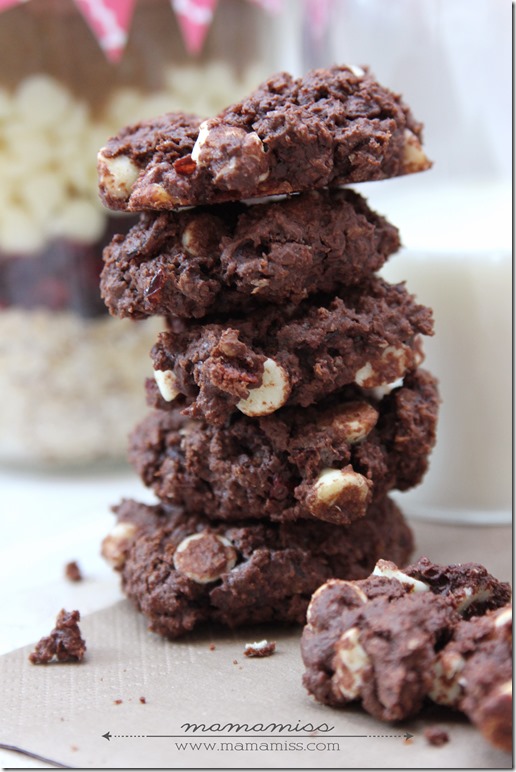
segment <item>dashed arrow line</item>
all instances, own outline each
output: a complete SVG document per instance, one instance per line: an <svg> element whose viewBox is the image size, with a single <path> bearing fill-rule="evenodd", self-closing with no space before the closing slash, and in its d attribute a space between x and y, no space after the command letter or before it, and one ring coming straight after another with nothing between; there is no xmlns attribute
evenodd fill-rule
<svg viewBox="0 0 516 772"><path fill-rule="evenodd" d="M400 738L409 739L415 736L408 732L401 734L378 734L348 735L241 735L171 735L137 734L113 734L109 731L101 736L109 741L112 739L124 739L129 738L148 739L159 738L182 739L189 739L193 741L197 741L201 738L214 739L233 739L233 740L250 738L257 739L284 739L291 738L319 740L326 739L365 738L366 739L387 738L398 739Z"/></svg>

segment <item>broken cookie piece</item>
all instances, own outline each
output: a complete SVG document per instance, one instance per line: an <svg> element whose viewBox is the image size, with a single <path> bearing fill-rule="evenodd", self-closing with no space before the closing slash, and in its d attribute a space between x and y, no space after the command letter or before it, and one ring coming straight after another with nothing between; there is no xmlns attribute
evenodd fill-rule
<svg viewBox="0 0 516 772"><path fill-rule="evenodd" d="M64 569L65 577L71 582L79 582L83 580L83 575L80 567L77 561L71 561L65 565L65 571Z"/></svg>
<svg viewBox="0 0 516 772"><path fill-rule="evenodd" d="M262 640L262 641L251 643L246 643L244 649L244 654L246 657L259 658L271 656L276 651L276 643L273 641Z"/></svg>
<svg viewBox="0 0 516 772"><path fill-rule="evenodd" d="M302 639L302 656L306 667L303 684L317 700L337 707L357 700L373 716L386 721L396 721L415 716L428 699L462 709L495 745L503 747L507 745L509 692L512 663L510 656L510 620L506 606L511 596L510 585L495 579L484 567L473 563L439 566L422 557L418 562L400 570L392 561L380 560L369 578L350 582L329 581L315 592L310 603ZM470 605L463 604L465 595L473 599ZM470 614L473 603L477 617Z"/></svg>
<svg viewBox="0 0 516 772"><path fill-rule="evenodd" d="M427 727L424 731L424 736L428 743L433 746L437 747L441 747L449 742L449 735L445 730L438 727L433 726L431 727Z"/></svg>
<svg viewBox="0 0 516 772"><path fill-rule="evenodd" d="M452 638L438 654L433 667L433 683L430 698L440 704L447 705L462 710L492 744L509 753L512 749L512 607L507 605L487 612L484 616L475 616L460 622L455 629Z"/></svg>
<svg viewBox="0 0 516 772"><path fill-rule="evenodd" d="M82 662L86 649L86 642L82 639L79 627L80 613L76 610L68 612L63 609L59 613L56 620L56 625L48 637L43 637L36 645L35 649L29 656L29 660L34 664L46 664L52 662Z"/></svg>
<svg viewBox="0 0 516 772"><path fill-rule="evenodd" d="M379 85L366 69L345 65L311 71L298 80L286 73L278 73L261 85L246 99L225 109L217 116L202 122L194 116L170 114L126 128L99 151L98 164L100 194L105 204L112 209L138 211L217 203L388 178L429 169L431 165L422 148L422 128L398 95Z"/></svg>

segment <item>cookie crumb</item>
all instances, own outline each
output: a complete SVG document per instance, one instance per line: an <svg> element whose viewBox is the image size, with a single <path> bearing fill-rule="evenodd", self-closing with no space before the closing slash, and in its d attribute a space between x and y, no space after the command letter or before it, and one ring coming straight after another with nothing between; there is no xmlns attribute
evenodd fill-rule
<svg viewBox="0 0 516 772"><path fill-rule="evenodd" d="M265 639L259 642L249 643L245 643L244 654L248 657L264 657L271 656L276 651L276 642L274 641L269 642Z"/></svg>
<svg viewBox="0 0 516 772"><path fill-rule="evenodd" d="M78 746L74 745L72 745L71 744L70 749L73 752L77 752L79 750Z"/></svg>
<svg viewBox="0 0 516 772"><path fill-rule="evenodd" d="M233 663L234 665L238 665L238 661L235 659L234 658Z"/></svg>
<svg viewBox="0 0 516 772"><path fill-rule="evenodd" d="M29 656L29 660L34 664L46 664L53 661L60 662L82 662L86 648L86 644L82 637L78 624L80 620L80 613L77 609L69 612L62 609L56 619L56 625L49 636L41 638L34 650Z"/></svg>
<svg viewBox="0 0 516 772"><path fill-rule="evenodd" d="M211 643L209 646L209 650L212 651L216 650L216 648L215 644Z"/></svg>
<svg viewBox="0 0 516 772"><path fill-rule="evenodd" d="M434 726L426 728L424 732L424 736L428 743L433 746L440 747L444 745L449 742L449 737L448 733L444 730Z"/></svg>
<svg viewBox="0 0 516 772"><path fill-rule="evenodd" d="M65 571L64 569L66 579L72 582L79 582L83 580L83 575L80 568L79 564L75 561L69 561L65 566Z"/></svg>
<svg viewBox="0 0 516 772"><path fill-rule="evenodd" d="M139 698L140 703L142 704L146 704L146 698L142 696L142 697Z"/></svg>
<svg viewBox="0 0 516 772"><path fill-rule="evenodd" d="M115 701L114 699L114 704L119 705L123 703L122 699L116 699Z"/></svg>

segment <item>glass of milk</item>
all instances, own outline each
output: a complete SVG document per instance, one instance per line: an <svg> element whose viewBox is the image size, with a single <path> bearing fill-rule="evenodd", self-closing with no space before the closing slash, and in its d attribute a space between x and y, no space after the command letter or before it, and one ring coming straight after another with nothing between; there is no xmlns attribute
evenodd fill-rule
<svg viewBox="0 0 516 772"><path fill-rule="evenodd" d="M471 180L457 184L422 184L423 180L406 179L382 183L367 189L370 204L399 227L404 248L385 265L382 274L390 282L406 281L408 290L434 311L435 336L425 339L425 366L439 379L441 400L436 446L431 457L429 470L422 484L414 490L400 495L399 500L407 515L457 522L471 522L496 524L510 522L512 486L512 282L510 189L507 184Z"/></svg>

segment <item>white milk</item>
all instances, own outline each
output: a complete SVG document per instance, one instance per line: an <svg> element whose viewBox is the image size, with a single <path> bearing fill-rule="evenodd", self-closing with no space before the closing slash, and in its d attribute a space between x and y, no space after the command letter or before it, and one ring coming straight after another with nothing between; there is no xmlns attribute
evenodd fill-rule
<svg viewBox="0 0 516 772"><path fill-rule="evenodd" d="M368 196L370 205L387 216L399 228L405 248L388 262L381 273L390 281L407 281L407 288L420 302L434 308L435 336L425 341L426 367L439 378L442 401L439 420L437 445L432 455L430 469L422 485L397 497L407 515L466 522L502 523L510 521L512 480L512 284L510 188L473 183L469 185L424 190L422 185L413 194L387 199L387 188L382 188ZM365 186L357 186L363 195L369 194Z"/></svg>

